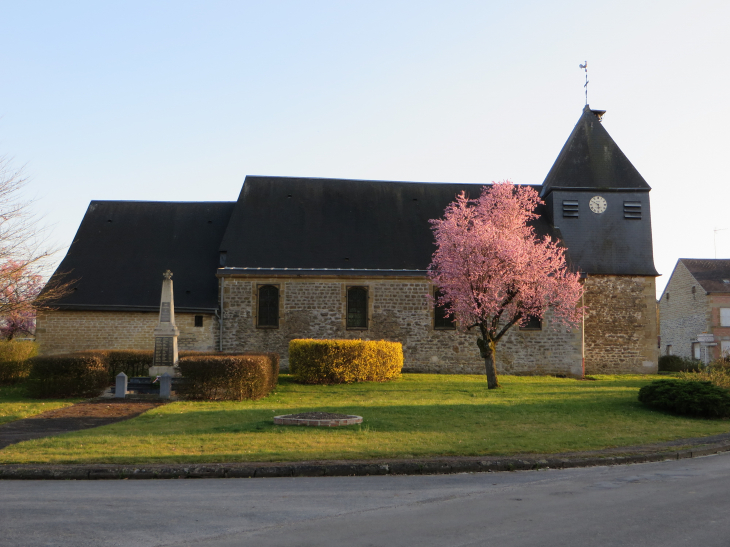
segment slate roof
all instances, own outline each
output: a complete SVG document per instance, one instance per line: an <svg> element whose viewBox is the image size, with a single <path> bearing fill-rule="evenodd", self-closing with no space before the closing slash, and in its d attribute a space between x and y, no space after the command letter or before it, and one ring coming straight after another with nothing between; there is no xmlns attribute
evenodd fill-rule
<svg viewBox="0 0 730 547"><path fill-rule="evenodd" d="M247 176L220 248L226 255L226 269L219 270L219 274L235 273L237 268L260 268L267 269L296 268L311 269L312 273L341 268L373 271L406 270L426 270L435 248L429 220L442 217L446 207L463 189L472 197L479 197L484 184L419 183L336 179ZM549 233L550 227L541 208L541 218L534 224L539 235ZM307 275L306 269L296 275Z"/></svg>
<svg viewBox="0 0 730 547"><path fill-rule="evenodd" d="M725 283L724 280L730 281L730 259L687 259L683 258L679 260L689 271L707 293L725 293L730 292L730 283Z"/></svg>
<svg viewBox="0 0 730 547"><path fill-rule="evenodd" d="M553 189L593 189L607 191L625 190L642 191L650 191L650 187L613 140L591 109L586 105L581 116L545 179L542 186L541 196L545 196Z"/></svg>
<svg viewBox="0 0 730 547"><path fill-rule="evenodd" d="M72 244L54 276L64 273L67 280L75 280L73 292L56 303L58 309L139 310L159 310L163 271L170 269L173 273L175 306L177 311L212 311L218 308L218 283L214 273L219 263L218 247L234 206L235 202L152 202L130 201L91 201Z"/></svg>

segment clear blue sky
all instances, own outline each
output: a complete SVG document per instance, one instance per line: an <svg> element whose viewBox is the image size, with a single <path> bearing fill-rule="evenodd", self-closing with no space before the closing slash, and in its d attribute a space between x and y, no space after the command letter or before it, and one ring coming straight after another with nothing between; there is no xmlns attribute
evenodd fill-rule
<svg viewBox="0 0 730 547"><path fill-rule="evenodd" d="M678 257L714 257L713 228L728 228L717 233L717 257L730 258L729 92L730 5L729 1L493 2L364 1L236 2L44 2L1 0L0 153L10 155L33 179L28 189L59 247L68 247L90 200L236 200L246 174L479 183L507 179L520 183L541 183L580 115L584 103L582 61L589 60L589 104L608 111L603 124L651 186L655 257L662 289Z"/></svg>

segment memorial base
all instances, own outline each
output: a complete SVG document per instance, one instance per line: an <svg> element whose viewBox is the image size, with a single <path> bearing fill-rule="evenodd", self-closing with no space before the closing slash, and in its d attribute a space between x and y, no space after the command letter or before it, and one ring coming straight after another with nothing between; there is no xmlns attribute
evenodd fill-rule
<svg viewBox="0 0 730 547"><path fill-rule="evenodd" d="M173 377L180 376L179 371L175 367L171 366L153 366L149 368L149 376L154 377L161 376L166 373Z"/></svg>

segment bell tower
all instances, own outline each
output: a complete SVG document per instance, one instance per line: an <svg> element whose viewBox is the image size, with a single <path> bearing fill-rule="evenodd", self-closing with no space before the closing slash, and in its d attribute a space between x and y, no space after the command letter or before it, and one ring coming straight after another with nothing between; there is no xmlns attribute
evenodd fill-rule
<svg viewBox="0 0 730 547"><path fill-rule="evenodd" d="M623 371L656 372L658 356L656 345L655 277L659 275L654 267L649 197L650 187L607 132L602 123L605 111L593 110L587 105L542 185L541 197L545 202L554 232L567 248L568 261L573 270L581 272L585 280L585 304L588 308L585 326L585 364L587 373L610 373L623 364Z"/></svg>

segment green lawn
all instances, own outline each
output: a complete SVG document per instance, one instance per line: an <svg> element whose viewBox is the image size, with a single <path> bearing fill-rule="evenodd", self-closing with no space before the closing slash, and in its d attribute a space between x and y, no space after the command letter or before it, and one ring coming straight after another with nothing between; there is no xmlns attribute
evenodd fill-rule
<svg viewBox="0 0 730 547"><path fill-rule="evenodd" d="M29 399L24 395L24 389L22 385L14 386L0 386L0 424L11 421L28 417L50 410L52 410L73 404L82 399L47 399L43 400Z"/></svg>
<svg viewBox="0 0 730 547"><path fill-rule="evenodd" d="M639 388L657 377L637 376L598 376L596 382L546 377L500 377L502 389L487 391L484 376L408 374L390 383L325 386L296 385L288 375L282 375L276 392L263 400L252 402L177 402L158 408L132 420L90 430L17 444L0 451L0 463L48 462L112 462L119 463L275 461L325 459L400 458L447 455L501 455L517 453L547 453L587 450L730 432L730 421L706 420L677 417L647 409L636 400ZM273 425L272 416L313 410L363 415L364 424L342 428L321 428Z"/></svg>

